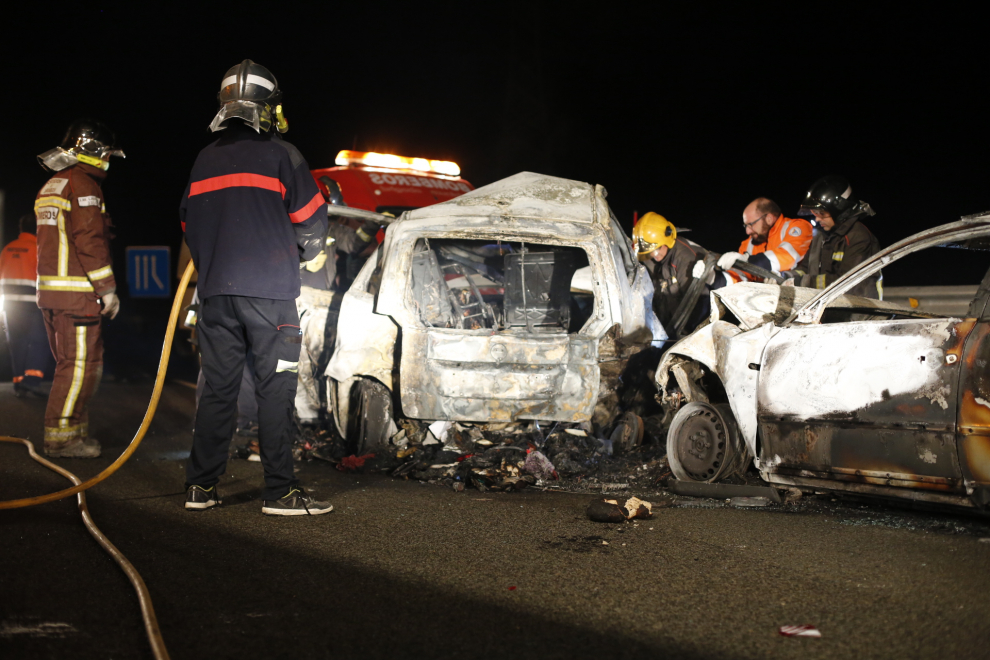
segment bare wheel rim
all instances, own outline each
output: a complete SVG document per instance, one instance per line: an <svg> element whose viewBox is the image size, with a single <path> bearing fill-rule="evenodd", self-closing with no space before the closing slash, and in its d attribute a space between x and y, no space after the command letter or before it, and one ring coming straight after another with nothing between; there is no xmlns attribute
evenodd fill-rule
<svg viewBox="0 0 990 660"><path fill-rule="evenodd" d="M735 430L734 420L726 420L719 409L707 403L693 402L682 407L675 416L668 433L667 446L669 463L674 474L679 480L713 482L725 473L727 467L735 463Z"/></svg>

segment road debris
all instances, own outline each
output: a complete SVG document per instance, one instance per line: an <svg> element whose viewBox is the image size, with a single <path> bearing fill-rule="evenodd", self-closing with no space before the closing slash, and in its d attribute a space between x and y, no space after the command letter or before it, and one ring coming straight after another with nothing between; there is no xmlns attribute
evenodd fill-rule
<svg viewBox="0 0 990 660"><path fill-rule="evenodd" d="M820 638L822 637L821 633L816 627L809 625L800 625L798 626L781 626L778 631L779 635L787 637L805 637Z"/></svg>
<svg viewBox="0 0 990 660"><path fill-rule="evenodd" d="M601 498L593 500L587 509L587 514L590 519L596 522L618 523L637 518L648 518L652 516L652 504L631 496L621 506L618 500Z"/></svg>
<svg viewBox="0 0 990 660"><path fill-rule="evenodd" d="M756 508L769 506L771 502L768 497L734 497L729 500L729 504L734 507L751 508Z"/></svg>

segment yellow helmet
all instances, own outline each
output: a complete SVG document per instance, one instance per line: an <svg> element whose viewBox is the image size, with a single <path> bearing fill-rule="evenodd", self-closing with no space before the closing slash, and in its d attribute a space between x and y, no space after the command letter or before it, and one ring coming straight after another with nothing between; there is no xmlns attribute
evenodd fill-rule
<svg viewBox="0 0 990 660"><path fill-rule="evenodd" d="M654 212L648 212L638 221L633 230L633 242L639 256L644 257L652 253L660 247L665 246L669 249L673 247L676 239L677 232L675 226L664 217Z"/></svg>

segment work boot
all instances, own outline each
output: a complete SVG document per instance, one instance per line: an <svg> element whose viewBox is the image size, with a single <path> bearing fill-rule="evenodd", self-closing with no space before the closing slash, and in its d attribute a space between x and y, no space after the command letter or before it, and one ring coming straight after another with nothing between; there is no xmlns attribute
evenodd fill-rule
<svg viewBox="0 0 990 660"><path fill-rule="evenodd" d="M300 487L293 487L288 494L276 500L263 500L262 514L287 516L306 515L318 515L331 512L334 508L330 503L316 501Z"/></svg>
<svg viewBox="0 0 990 660"><path fill-rule="evenodd" d="M101 446L98 440L90 438L83 438L77 437L64 442L55 442L45 441L44 446L44 453L46 456L59 458L95 458L101 456Z"/></svg>
<svg viewBox="0 0 990 660"><path fill-rule="evenodd" d="M43 382L44 381L31 382L26 379L20 384L20 388L23 393L30 393L38 397L48 399L50 392L51 384Z"/></svg>
<svg viewBox="0 0 990 660"><path fill-rule="evenodd" d="M216 486L208 488L195 485L190 485L187 490L187 496L185 506L186 510L204 510L221 504L222 500Z"/></svg>

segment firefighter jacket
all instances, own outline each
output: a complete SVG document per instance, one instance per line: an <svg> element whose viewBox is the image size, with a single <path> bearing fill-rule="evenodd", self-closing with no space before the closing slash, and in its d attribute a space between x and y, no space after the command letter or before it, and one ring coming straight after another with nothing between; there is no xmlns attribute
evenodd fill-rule
<svg viewBox="0 0 990 660"><path fill-rule="evenodd" d="M806 273L802 285L819 289L823 289L879 251L880 247L878 240L860 220L873 214L862 202L845 217L841 216L830 231L819 230L812 241L810 248L798 269ZM878 273L862 282L848 292L852 295L882 299L882 275Z"/></svg>
<svg viewBox="0 0 990 660"><path fill-rule="evenodd" d="M100 314L99 297L116 291L116 284L111 265L110 241L111 237L111 223L106 211L101 184L106 175L104 171L87 164L79 163L54 174L41 189L36 199L38 264L37 268L38 306L45 309L73 310L82 315Z"/></svg>
<svg viewBox="0 0 990 660"><path fill-rule="evenodd" d="M808 252L813 236L813 228L808 220L787 218L781 215L770 229L766 242L755 246L750 236L741 243L739 250L741 254L749 255L748 263L781 274L782 272L794 270ZM731 270L726 273L727 285L745 280L758 281L758 277L736 270Z"/></svg>
<svg viewBox="0 0 990 660"><path fill-rule="evenodd" d="M693 280L692 270L696 262L705 258L708 250L693 242L685 239L677 238L674 245L661 262L656 262L651 259L644 263L652 276L655 289L653 303L654 311L661 323L668 332L675 312ZM698 301L702 303L707 298L706 291ZM696 312L692 317L698 316Z"/></svg>
<svg viewBox="0 0 990 660"><path fill-rule="evenodd" d="M300 261L311 261L324 249L327 232L327 214L326 203L300 151L273 132L260 134L236 121L214 142L202 150L196 160L180 206L180 217L190 251L198 272L197 292L201 300L217 295L241 296L293 301L300 293Z"/></svg>
<svg viewBox="0 0 990 660"><path fill-rule="evenodd" d="M23 232L17 238L6 246L0 253L0 293L7 301L28 302L36 302L37 256L37 239L35 234Z"/></svg>

